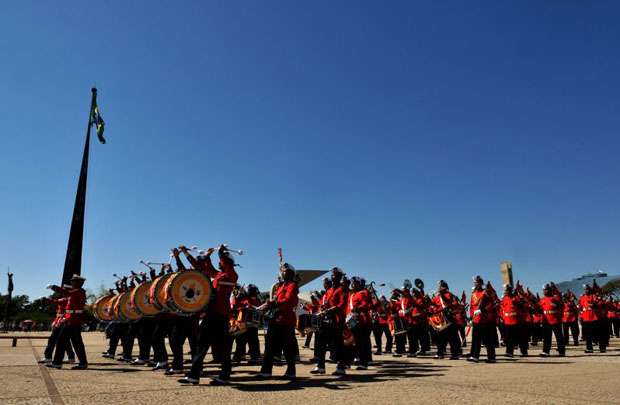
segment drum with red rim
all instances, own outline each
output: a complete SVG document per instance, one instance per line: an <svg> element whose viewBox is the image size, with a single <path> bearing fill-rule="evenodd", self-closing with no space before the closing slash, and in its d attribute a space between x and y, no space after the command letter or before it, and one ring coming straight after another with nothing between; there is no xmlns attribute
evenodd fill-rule
<svg viewBox="0 0 620 405"><path fill-rule="evenodd" d="M130 304L134 310L143 316L154 316L160 312L150 300L150 291L151 285L153 281L141 284L132 290L130 297Z"/></svg>
<svg viewBox="0 0 620 405"><path fill-rule="evenodd" d="M125 292L120 295L118 302L118 311L122 316L125 319L130 322L134 322L141 319L142 315L134 309L131 305L131 295L136 287Z"/></svg>
<svg viewBox="0 0 620 405"><path fill-rule="evenodd" d="M93 314L97 320L105 322L113 320L112 315L109 311L109 306L110 302L116 295L110 294L99 298L93 305Z"/></svg>

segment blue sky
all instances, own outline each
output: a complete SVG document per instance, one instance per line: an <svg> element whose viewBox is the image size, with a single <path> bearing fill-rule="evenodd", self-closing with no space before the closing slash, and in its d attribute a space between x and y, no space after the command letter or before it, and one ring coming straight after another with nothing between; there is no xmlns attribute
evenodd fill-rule
<svg viewBox="0 0 620 405"><path fill-rule="evenodd" d="M340 266L350 274L399 285L403 278L421 277L432 288L439 279L447 279L454 290L469 289L472 275L479 274L499 284L499 261L513 260L515 276L537 289L547 280L563 280L598 267L619 274L619 128L620 8L617 2L388 2L152 2L44 3L23 1L0 5L0 174L0 266L14 270L17 292L40 296L48 282L58 282L62 272L92 84L98 85L108 144L92 144L83 271L91 288L113 283L112 273L139 269L139 259L164 260L168 249L181 243L206 247L224 242L248 252L241 260L240 282L269 286L276 276L278 247L283 247L286 259L301 269Z"/></svg>

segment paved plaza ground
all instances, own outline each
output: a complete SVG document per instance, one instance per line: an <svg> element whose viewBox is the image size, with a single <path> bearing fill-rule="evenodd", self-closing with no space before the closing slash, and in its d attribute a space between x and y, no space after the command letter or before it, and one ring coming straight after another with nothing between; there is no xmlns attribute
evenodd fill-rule
<svg viewBox="0 0 620 405"><path fill-rule="evenodd" d="M144 367L137 367L102 358L100 354L107 346L102 333L84 333L90 364L88 371L54 370L39 366L36 361L42 354L46 340L20 340L14 349L10 340L0 340L0 404L195 404L293 403L299 405L312 405L322 403L392 404L397 403L434 403L529 404L533 403L548 404L620 403L620 339L612 339L610 350L604 354L584 355L582 346L569 348L567 357L538 358L539 348L532 349L533 357L509 359L500 356L497 364L474 364L464 361L434 360L430 357L409 359L375 356L378 362L367 371L352 371L345 377L340 378L329 375L335 366L328 363L328 375L317 377L309 375L311 351L302 348L302 363L298 367L299 380L293 383L281 380L256 381L252 379L259 367L243 365L234 367L231 386L225 387L208 387L208 378L203 379L200 386L180 386L174 377L168 377ZM213 367L206 366L206 374L210 376L217 372ZM274 374L284 374L284 367L275 367Z"/></svg>

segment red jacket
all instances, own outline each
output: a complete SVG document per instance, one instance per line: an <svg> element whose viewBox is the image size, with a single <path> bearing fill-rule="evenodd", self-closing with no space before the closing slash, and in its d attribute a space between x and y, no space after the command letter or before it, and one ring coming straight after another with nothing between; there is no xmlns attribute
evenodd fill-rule
<svg viewBox="0 0 620 405"><path fill-rule="evenodd" d="M567 323L572 323L577 321L579 313L579 311L575 303L571 300L564 303L563 315L562 322Z"/></svg>
<svg viewBox="0 0 620 405"><path fill-rule="evenodd" d="M500 316L503 321L504 325L511 326L517 325L521 322L520 312L520 308L522 305L522 301L519 296L514 295L512 296L504 295L501 302L500 309Z"/></svg>
<svg viewBox="0 0 620 405"><path fill-rule="evenodd" d="M399 305L398 312L399 317L404 320L406 324L410 325L413 324L414 319L413 315L414 305L414 299L408 291L404 291L404 292L399 301L398 304Z"/></svg>
<svg viewBox="0 0 620 405"><path fill-rule="evenodd" d="M371 320L370 312L372 308L372 302L369 294L367 290L362 290L355 292L351 292L349 295L349 301L348 305L349 309L349 313L353 312L357 313L357 320L360 326L370 326Z"/></svg>
<svg viewBox="0 0 620 405"><path fill-rule="evenodd" d="M52 323L52 327L55 328L60 326L61 322L61 321L64 317L65 307L67 302L67 298L60 298L58 299L52 299L52 302L56 304L56 308L57 310L56 315Z"/></svg>
<svg viewBox="0 0 620 405"><path fill-rule="evenodd" d="M598 303L598 298L593 294L585 294L580 297L579 301L580 317L582 321L587 322L591 322L596 321L599 319L597 311Z"/></svg>
<svg viewBox="0 0 620 405"><path fill-rule="evenodd" d="M380 325L386 325L388 322L388 314L386 313L386 309L383 308L383 306L380 301L376 300L373 301L372 318Z"/></svg>
<svg viewBox="0 0 620 405"><path fill-rule="evenodd" d="M447 310L448 314L453 318L451 319L456 325L460 326L464 325L464 319L459 315L462 311L462 305L458 299L455 295L448 291L444 291L443 293L434 295L431 302L432 306L429 311L435 314Z"/></svg>
<svg viewBox="0 0 620 405"><path fill-rule="evenodd" d="M277 308L272 323L275 325L295 327L297 320L295 310L298 304L298 288L296 282L288 281L278 287L274 299Z"/></svg>
<svg viewBox="0 0 620 405"><path fill-rule="evenodd" d="M473 324L496 324L497 318L497 312L492 298L483 290L473 290L470 301L470 315ZM476 313L479 309L482 312Z"/></svg>
<svg viewBox="0 0 620 405"><path fill-rule="evenodd" d="M345 316L347 305L347 300L345 296L347 293L343 291L342 287L333 288L333 287L326 291L323 302L325 306L329 308L336 307L335 311L333 313L336 326L344 324Z"/></svg>
<svg viewBox="0 0 620 405"><path fill-rule="evenodd" d="M84 321L83 313L86 302L86 296L85 291L81 288L73 288L71 289L66 289L65 292L66 303L64 307L64 313L62 322L72 326L80 326Z"/></svg>
<svg viewBox="0 0 620 405"><path fill-rule="evenodd" d="M210 303L207 309L207 314L215 314L227 317L231 314L231 304L230 297L238 279L238 275L234 269L234 265L232 265L228 262L223 262L223 267L222 271L219 271L214 268L209 257L205 260L200 261L197 270L204 272L210 277L215 296L214 300Z"/></svg>
<svg viewBox="0 0 620 405"><path fill-rule="evenodd" d="M563 311L564 306L560 298L556 296L543 296L540 301L540 305L542 309L543 315L543 323L550 325L554 325L562 323Z"/></svg>

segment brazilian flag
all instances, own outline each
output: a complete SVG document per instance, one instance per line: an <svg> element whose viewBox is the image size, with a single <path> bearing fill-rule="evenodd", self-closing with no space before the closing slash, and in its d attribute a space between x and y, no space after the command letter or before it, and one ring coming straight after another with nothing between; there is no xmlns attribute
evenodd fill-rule
<svg viewBox="0 0 620 405"><path fill-rule="evenodd" d="M96 101L92 111L91 120L91 125L95 125L96 131L99 141L103 144L107 143L103 136L105 125L105 123L101 116L101 114L98 106L96 103Z"/></svg>

